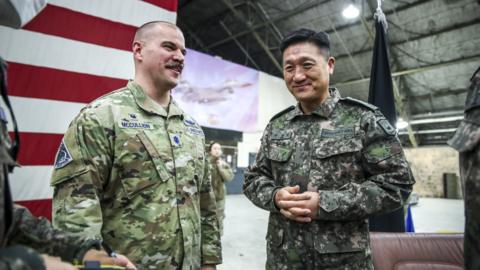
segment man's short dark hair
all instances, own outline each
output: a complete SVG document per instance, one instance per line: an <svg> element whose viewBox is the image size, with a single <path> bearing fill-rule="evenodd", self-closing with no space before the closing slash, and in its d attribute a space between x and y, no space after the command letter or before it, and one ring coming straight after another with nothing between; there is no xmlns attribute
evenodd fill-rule
<svg viewBox="0 0 480 270"><path fill-rule="evenodd" d="M290 46L298 43L307 42L316 45L325 56L328 57L330 56L330 40L329 36L326 32L320 31L322 32L316 32L312 30L304 28L300 28L289 33L285 36L281 42L280 47L282 55L286 49Z"/></svg>

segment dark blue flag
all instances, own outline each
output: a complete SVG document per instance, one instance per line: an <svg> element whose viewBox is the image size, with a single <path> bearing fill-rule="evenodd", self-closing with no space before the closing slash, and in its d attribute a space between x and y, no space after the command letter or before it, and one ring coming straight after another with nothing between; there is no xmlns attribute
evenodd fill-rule
<svg viewBox="0 0 480 270"><path fill-rule="evenodd" d="M376 16L376 20L375 24L376 28L376 34L373 55L370 81L368 102L378 107L388 120L391 125L395 127L396 121L396 114L392 80L388 57L386 31L379 17L384 19L384 15L382 13L380 16ZM405 232L404 212L403 207L395 211L370 218L370 231L391 232Z"/></svg>

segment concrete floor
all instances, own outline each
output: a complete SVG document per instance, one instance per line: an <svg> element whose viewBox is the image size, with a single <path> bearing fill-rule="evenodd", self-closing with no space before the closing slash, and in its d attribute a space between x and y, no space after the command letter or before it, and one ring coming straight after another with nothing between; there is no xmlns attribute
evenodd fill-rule
<svg viewBox="0 0 480 270"><path fill-rule="evenodd" d="M223 264L218 266L217 269L224 270L259 270L264 269L264 264L266 259L265 240L268 218L268 212L256 207L242 195L228 195L226 201L226 217L224 227L224 234L222 238L223 252ZM459 200L420 198L419 203L411 208L416 232L463 232L464 217L463 210L463 201Z"/></svg>

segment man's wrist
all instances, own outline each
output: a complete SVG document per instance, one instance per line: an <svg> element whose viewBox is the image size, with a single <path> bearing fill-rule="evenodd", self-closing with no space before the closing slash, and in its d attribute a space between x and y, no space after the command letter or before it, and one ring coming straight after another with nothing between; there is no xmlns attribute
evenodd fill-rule
<svg viewBox="0 0 480 270"><path fill-rule="evenodd" d="M80 246L75 255L74 262L74 264L82 264L86 253L90 250L92 249L99 250L103 250L102 247L102 241L97 239L89 239L91 240L87 240Z"/></svg>

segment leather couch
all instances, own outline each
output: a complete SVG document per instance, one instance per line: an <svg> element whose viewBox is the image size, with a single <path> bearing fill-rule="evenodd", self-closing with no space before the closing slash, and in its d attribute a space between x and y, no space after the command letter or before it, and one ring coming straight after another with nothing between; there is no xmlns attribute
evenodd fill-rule
<svg viewBox="0 0 480 270"><path fill-rule="evenodd" d="M463 269L463 234L411 233L370 233L373 262L376 270L459 270Z"/></svg>

